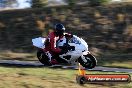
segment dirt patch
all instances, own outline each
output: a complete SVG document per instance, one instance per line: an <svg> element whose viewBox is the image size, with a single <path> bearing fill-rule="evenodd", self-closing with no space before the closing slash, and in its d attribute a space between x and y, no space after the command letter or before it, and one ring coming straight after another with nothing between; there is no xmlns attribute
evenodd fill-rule
<svg viewBox="0 0 132 88"><path fill-rule="evenodd" d="M29 53L18 53L10 51L3 51L5 52L0 52L0 59L4 60L2 59L7 60L37 60L36 55L37 54Z"/></svg>

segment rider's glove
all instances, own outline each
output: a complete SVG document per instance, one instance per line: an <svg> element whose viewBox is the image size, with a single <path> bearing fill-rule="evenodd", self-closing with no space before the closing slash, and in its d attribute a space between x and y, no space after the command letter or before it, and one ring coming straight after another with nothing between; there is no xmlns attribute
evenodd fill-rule
<svg viewBox="0 0 132 88"><path fill-rule="evenodd" d="M67 48L67 49L71 46L68 44L64 43L63 47L64 49Z"/></svg>
<svg viewBox="0 0 132 88"><path fill-rule="evenodd" d="M67 48L63 48L60 53L60 54L64 54L68 52L68 49Z"/></svg>
<svg viewBox="0 0 132 88"><path fill-rule="evenodd" d="M64 43L64 45L60 48L62 49L60 53L61 54L67 53L70 49L69 50L70 46L70 45L66 43Z"/></svg>

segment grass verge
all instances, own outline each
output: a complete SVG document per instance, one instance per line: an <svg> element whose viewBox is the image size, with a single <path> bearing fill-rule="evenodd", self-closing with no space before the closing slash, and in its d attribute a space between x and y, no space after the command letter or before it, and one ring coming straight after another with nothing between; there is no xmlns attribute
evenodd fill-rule
<svg viewBox="0 0 132 88"><path fill-rule="evenodd" d="M78 72L77 70L73 70L55 69L47 68L43 67L39 68L37 67L33 68L29 67L13 67L15 66L10 67L0 66L0 88L97 88L95 87L102 88L132 88L132 83L121 84L114 83L96 84L86 84L83 86L78 85L76 82L75 77L76 79L76 74L78 74ZM87 70L87 74L125 74L127 73L123 73L107 72L89 71L88 71ZM131 75L132 77L132 74L130 74Z"/></svg>
<svg viewBox="0 0 132 88"><path fill-rule="evenodd" d="M132 70L132 64L131 66L132 62L132 54L114 54L106 55L108 54L104 55L103 55L99 57L97 57L99 67L100 66L105 66L114 67L127 68L131 68Z"/></svg>

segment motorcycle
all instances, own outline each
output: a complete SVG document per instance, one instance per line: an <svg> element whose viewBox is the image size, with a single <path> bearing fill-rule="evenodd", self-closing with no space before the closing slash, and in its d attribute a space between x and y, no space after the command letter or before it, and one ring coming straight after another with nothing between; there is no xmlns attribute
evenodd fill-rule
<svg viewBox="0 0 132 88"><path fill-rule="evenodd" d="M97 64L97 60L96 59L88 50L88 44L83 39L78 37L79 36L73 35L73 37L69 39L64 36L64 37L60 39L57 43L57 47L59 47L63 49L67 49L68 50L67 52L62 54L58 56L61 59L57 60L57 61L61 63L64 62L64 63L73 64L71 65L78 63L78 62L84 67L90 69L94 68ZM38 60L43 64L45 65L49 65L51 60L52 56L48 51L46 52L43 51L44 47L45 49L45 45L44 43L46 39L47 38L38 37L40 38L36 38L32 39L32 42L34 46L38 48L37 55ZM64 60L61 62L59 61Z"/></svg>

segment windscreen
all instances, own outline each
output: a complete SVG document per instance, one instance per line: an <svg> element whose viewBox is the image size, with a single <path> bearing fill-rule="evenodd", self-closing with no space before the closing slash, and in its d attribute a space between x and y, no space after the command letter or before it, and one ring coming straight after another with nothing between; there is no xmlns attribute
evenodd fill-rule
<svg viewBox="0 0 132 88"><path fill-rule="evenodd" d="M70 43L81 44L81 43L78 38L74 36L75 37L73 37L67 42Z"/></svg>

